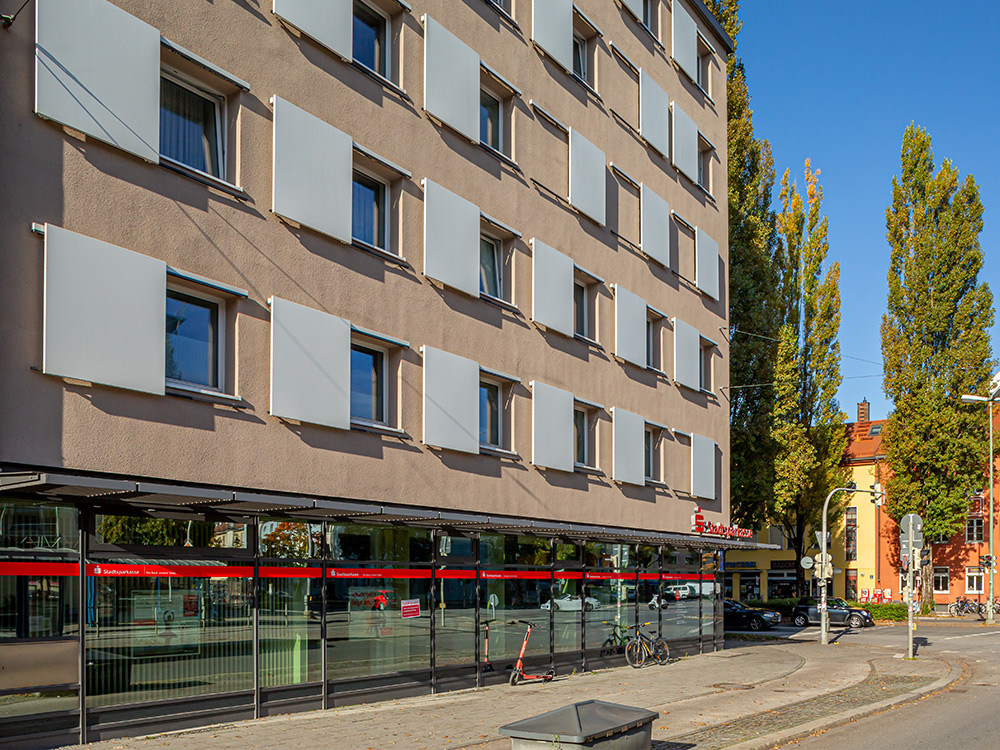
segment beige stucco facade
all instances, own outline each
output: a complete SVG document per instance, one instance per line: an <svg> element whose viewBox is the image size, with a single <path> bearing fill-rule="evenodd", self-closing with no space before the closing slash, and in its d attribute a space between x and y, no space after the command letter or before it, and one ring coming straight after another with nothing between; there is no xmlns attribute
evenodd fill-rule
<svg viewBox="0 0 1000 750"><path fill-rule="evenodd" d="M239 196L152 163L34 113L35 37L29 16L4 32L0 172L5 222L0 248L0 462L4 469L54 469L268 492L381 502L655 531L688 532L696 504L710 521L729 523L728 348L725 45L698 12L692 13L701 35L713 45L707 92L689 80L671 58L671 9L658 2L650 34L616 2L581 0L577 6L601 33L592 41L593 91L558 66L532 40L531 0L510 0L509 16L478 0L413 0L412 10L392 2L391 85L381 83L281 21L266 4L120 0L114 4L159 30L161 35L249 84L249 91L227 90L226 180L239 188ZM31 224L51 224L164 261L169 266L248 291L247 298L225 297L225 390L239 401L141 393L43 374L43 243ZM287 299L409 343L390 352L390 434L319 426L270 416L270 297ZM354 138L354 142L411 173L409 178L392 173L389 249L402 257L395 261L286 221L272 212L273 96L293 103ZM423 346L449 351L520 379L504 388L509 455L479 455L437 449L422 443ZM505 100L506 160L433 119L424 109L424 13L438 20L520 92ZM424 275L424 178L443 185L520 235L502 234L510 306L503 306L456 291ZM673 382L673 326L659 329L662 374L615 358L615 284L627 288L655 308L694 326L713 343L710 390L694 391ZM596 472L544 470L532 464L532 380L548 383L602 406L596 413ZM532 320L532 237L558 249L596 277L593 344L547 330ZM708 192L692 182L638 135L638 74L629 63L647 73L694 120L702 137L714 146ZM613 481L612 406L669 428L658 435L659 483L641 486ZM606 226L601 226L568 203L568 139L552 119L582 133L606 155ZM659 265L639 251L639 189L630 180L655 189L673 211L670 267ZM718 300L698 291L687 224L717 240L721 267ZM691 432L716 442L715 500L691 497ZM164 51L163 61L209 78L213 75Z"/></svg>

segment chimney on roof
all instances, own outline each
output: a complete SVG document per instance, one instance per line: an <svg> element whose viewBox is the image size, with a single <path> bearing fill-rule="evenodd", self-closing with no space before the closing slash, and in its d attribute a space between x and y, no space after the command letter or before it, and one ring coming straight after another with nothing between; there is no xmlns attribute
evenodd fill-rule
<svg viewBox="0 0 1000 750"><path fill-rule="evenodd" d="M862 402L858 403L857 407L858 421L861 422L869 421L869 403L866 398Z"/></svg>

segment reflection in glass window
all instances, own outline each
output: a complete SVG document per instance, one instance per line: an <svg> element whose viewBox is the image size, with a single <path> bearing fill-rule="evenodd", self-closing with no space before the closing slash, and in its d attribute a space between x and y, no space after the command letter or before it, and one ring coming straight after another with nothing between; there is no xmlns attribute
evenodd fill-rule
<svg viewBox="0 0 1000 750"><path fill-rule="evenodd" d="M480 237L480 292L499 299L501 295L499 252L499 244L496 240L486 237Z"/></svg>
<svg viewBox="0 0 1000 750"><path fill-rule="evenodd" d="M160 117L160 153L166 157L216 177L223 177L220 155L220 101L218 97L208 96L187 85L162 76L161 82Z"/></svg>
<svg viewBox="0 0 1000 750"><path fill-rule="evenodd" d="M386 249L386 205L384 184L355 169L353 176L352 234L354 239L382 249Z"/></svg>
<svg viewBox="0 0 1000 750"><path fill-rule="evenodd" d="M353 57L359 63L387 78L387 24L386 19L363 2L355 0L354 4L353 25Z"/></svg>
<svg viewBox="0 0 1000 750"><path fill-rule="evenodd" d="M322 584L319 578L266 577L266 568L262 568L259 623L260 637L260 661L261 681L266 686L292 685L322 680L321 649L321 622L319 616L321 609Z"/></svg>
<svg viewBox="0 0 1000 750"><path fill-rule="evenodd" d="M481 90L480 95L480 141L496 150L501 150L501 103L497 98L485 91Z"/></svg>
<svg viewBox="0 0 1000 750"><path fill-rule="evenodd" d="M574 284L574 332L579 335L584 336L588 336L587 304L588 306L587 293L587 288L582 284Z"/></svg>
<svg viewBox="0 0 1000 750"><path fill-rule="evenodd" d="M379 423L385 423L384 372L384 352L352 344L351 351L351 417Z"/></svg>
<svg viewBox="0 0 1000 750"><path fill-rule="evenodd" d="M339 524L329 524L327 541L330 555L334 560L351 561L370 561L407 563L414 562L431 562L433 552L429 530L385 525Z"/></svg>
<svg viewBox="0 0 1000 750"><path fill-rule="evenodd" d="M500 448L501 435L500 422L500 388L498 384L481 381L479 391L480 419L480 434L479 439L481 444Z"/></svg>
<svg viewBox="0 0 1000 750"><path fill-rule="evenodd" d="M78 534L78 516L75 508L23 501L0 501L0 549L15 550L43 550L65 552L77 551L79 545Z"/></svg>
<svg viewBox="0 0 1000 750"><path fill-rule="evenodd" d="M74 636L78 634L79 616L77 578L72 576L29 575L0 575L0 638L36 638Z"/></svg>
<svg viewBox="0 0 1000 750"><path fill-rule="evenodd" d="M219 304L174 290L167 290L166 309L165 376L169 379L211 388L220 388L219 347Z"/></svg>
<svg viewBox="0 0 1000 750"><path fill-rule="evenodd" d="M260 555L266 558L289 559L306 559L317 558L322 555L322 525L286 520L265 520L259 524L259 541Z"/></svg>

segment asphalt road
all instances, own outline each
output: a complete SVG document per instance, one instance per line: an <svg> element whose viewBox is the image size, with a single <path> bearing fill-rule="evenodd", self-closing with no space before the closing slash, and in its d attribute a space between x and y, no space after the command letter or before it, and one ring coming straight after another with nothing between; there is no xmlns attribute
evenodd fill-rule
<svg viewBox="0 0 1000 750"><path fill-rule="evenodd" d="M937 750L948 746L972 750L998 747L1000 731L1000 628L975 624L933 625L920 623L913 635L917 656L944 653L957 655L968 664L967 672L957 683L941 692L822 733L787 746L796 750L823 750L870 747L875 737L881 747L911 750ZM878 626L858 631L831 630L831 641L875 645L897 650L901 658L906 654L906 628L905 624L896 626ZM771 634L805 640L819 640L818 627L798 628L784 626L771 630Z"/></svg>

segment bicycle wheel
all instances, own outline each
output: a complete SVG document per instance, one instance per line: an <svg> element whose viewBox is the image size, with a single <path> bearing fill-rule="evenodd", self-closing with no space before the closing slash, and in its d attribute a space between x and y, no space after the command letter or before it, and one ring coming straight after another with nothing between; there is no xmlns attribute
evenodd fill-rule
<svg viewBox="0 0 1000 750"><path fill-rule="evenodd" d="M653 641L652 648L652 656L657 663L661 664L669 662L670 658L669 647L666 641L659 637Z"/></svg>
<svg viewBox="0 0 1000 750"><path fill-rule="evenodd" d="M646 650L643 643L637 638L629 641L625 647L625 655L627 663L634 668L641 668L645 662L646 654Z"/></svg>
<svg viewBox="0 0 1000 750"><path fill-rule="evenodd" d="M953 602L948 605L948 616L955 617L959 615L959 607L957 603Z"/></svg>

